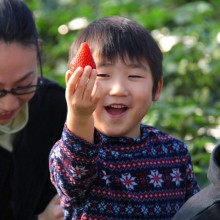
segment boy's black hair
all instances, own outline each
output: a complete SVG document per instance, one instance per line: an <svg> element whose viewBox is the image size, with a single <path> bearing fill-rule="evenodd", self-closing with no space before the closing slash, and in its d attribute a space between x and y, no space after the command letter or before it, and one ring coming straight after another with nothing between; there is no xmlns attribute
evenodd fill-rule
<svg viewBox="0 0 220 220"><path fill-rule="evenodd" d="M111 16L102 18L93 22L87 26L73 43L70 49L69 61L74 57L81 43L87 41L91 49L96 48L99 57L105 60L114 61L118 57L122 58L125 63L127 58L133 60L140 62L147 61L150 67L152 72L153 82L153 90L152 92L154 97L157 90L158 82L163 77L162 64L163 56L161 51L158 45L149 32L142 26L136 22L130 19L124 17L118 16Z"/></svg>
<svg viewBox="0 0 220 220"><path fill-rule="evenodd" d="M15 42L28 47L35 46L36 48L37 56L38 62L39 60L41 79L42 77L42 67L40 51L38 44L38 33L33 14L29 8L20 0L0 0L0 41L2 41L6 43L11 43Z"/></svg>

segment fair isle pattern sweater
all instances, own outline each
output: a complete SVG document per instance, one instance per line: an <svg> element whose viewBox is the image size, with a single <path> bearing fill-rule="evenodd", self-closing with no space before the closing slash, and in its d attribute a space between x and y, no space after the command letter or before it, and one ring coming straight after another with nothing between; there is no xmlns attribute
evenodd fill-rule
<svg viewBox="0 0 220 220"><path fill-rule="evenodd" d="M150 126L141 125L141 138L113 137L108 137L95 130L95 145L81 139L69 131L65 124L61 140L56 143L51 151L49 164L50 166L51 179L57 190L61 200L61 204L64 210L65 220L72 220L86 219L97 220L131 220L154 219L171 219L184 203L187 199L199 191L198 185L194 175L190 156L186 144L177 139Z"/></svg>

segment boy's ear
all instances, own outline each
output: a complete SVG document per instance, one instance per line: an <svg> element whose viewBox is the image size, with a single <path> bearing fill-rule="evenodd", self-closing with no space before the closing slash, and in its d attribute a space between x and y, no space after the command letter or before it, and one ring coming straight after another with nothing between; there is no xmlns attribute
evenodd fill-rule
<svg viewBox="0 0 220 220"><path fill-rule="evenodd" d="M162 91L163 85L163 79L160 79L158 83L158 84L156 92L153 97L153 101L157 101L160 97Z"/></svg>
<svg viewBox="0 0 220 220"><path fill-rule="evenodd" d="M71 75L71 71L69 70L68 69L65 75L65 79L66 83L67 84Z"/></svg>

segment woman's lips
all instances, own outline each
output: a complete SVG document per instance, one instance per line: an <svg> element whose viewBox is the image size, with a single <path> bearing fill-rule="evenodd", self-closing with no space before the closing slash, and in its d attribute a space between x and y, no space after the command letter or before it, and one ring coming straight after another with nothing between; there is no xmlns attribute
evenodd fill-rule
<svg viewBox="0 0 220 220"><path fill-rule="evenodd" d="M0 113L0 119L5 120L12 119L13 115L14 115L13 112L9 112L11 113Z"/></svg>

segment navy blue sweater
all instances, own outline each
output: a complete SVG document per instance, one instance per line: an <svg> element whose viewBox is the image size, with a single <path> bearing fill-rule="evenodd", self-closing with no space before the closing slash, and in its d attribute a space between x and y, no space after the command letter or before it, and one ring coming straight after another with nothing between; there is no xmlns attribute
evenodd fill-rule
<svg viewBox="0 0 220 220"><path fill-rule="evenodd" d="M55 144L50 155L50 165L51 179L57 190L61 199L61 203L65 211L65 219L115 219L127 220L132 219L170 219L177 212L187 199L199 191L198 185L194 175L190 156L186 144L177 139L150 126L141 125L141 138L113 137L109 137L95 130L95 144L89 143L74 135L65 127L62 135L62 139Z"/></svg>

